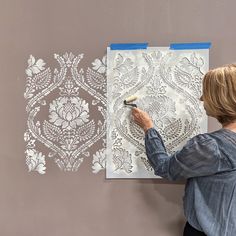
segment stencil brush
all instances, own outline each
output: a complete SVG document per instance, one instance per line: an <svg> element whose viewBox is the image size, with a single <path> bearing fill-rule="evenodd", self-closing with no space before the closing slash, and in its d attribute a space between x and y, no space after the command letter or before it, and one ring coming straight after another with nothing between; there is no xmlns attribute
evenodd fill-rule
<svg viewBox="0 0 236 236"><path fill-rule="evenodd" d="M137 105L132 103L130 103L138 99L138 96L133 95L124 100L124 104L128 106L136 107L137 109Z"/></svg>

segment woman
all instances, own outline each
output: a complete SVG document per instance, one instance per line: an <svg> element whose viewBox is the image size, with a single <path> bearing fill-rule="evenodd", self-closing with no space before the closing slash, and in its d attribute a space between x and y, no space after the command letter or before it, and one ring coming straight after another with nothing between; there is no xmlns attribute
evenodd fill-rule
<svg viewBox="0 0 236 236"><path fill-rule="evenodd" d="M132 109L133 120L145 131L145 144L147 156L154 170L155 174L171 180L187 179L185 188L184 205L184 211L187 221L184 230L184 236L204 235L213 236L232 236L236 235L236 65L233 64L211 70L203 77L203 94L200 99L203 102L207 115L214 117L221 123L222 127L220 130L210 133L200 134L190 139L184 147L179 151L170 156L166 152L165 146L159 133L153 127L153 122L147 113L137 108Z"/></svg>

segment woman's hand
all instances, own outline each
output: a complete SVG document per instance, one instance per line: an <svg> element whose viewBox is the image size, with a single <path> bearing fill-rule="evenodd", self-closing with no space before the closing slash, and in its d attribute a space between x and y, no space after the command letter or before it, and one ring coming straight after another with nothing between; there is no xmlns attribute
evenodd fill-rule
<svg viewBox="0 0 236 236"><path fill-rule="evenodd" d="M144 131L145 133L149 128L153 128L153 123L150 117L147 113L142 110L138 108L133 108L132 111L133 118L135 123L137 123Z"/></svg>

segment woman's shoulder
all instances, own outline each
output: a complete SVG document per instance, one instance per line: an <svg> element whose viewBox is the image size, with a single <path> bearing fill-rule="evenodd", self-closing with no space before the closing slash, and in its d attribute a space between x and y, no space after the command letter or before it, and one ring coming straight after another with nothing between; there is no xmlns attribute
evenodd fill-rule
<svg viewBox="0 0 236 236"><path fill-rule="evenodd" d="M203 133L199 134L193 137L189 140L187 144L190 145L190 146L195 144L203 146L207 145L208 146L210 144L216 144L216 138L214 134L212 133Z"/></svg>
<svg viewBox="0 0 236 236"><path fill-rule="evenodd" d="M190 141L193 142L205 142L209 140L212 140L213 138L211 134L212 133L201 133L193 137Z"/></svg>
<svg viewBox="0 0 236 236"><path fill-rule="evenodd" d="M181 152L190 155L197 155L199 158L199 155L206 157L213 156L218 156L219 150L219 146L216 140L209 134L211 133L202 133L204 134L199 134L190 139L183 148Z"/></svg>
<svg viewBox="0 0 236 236"><path fill-rule="evenodd" d="M199 134L189 140L189 144L191 145L192 144L197 143L200 145L207 145L211 144L216 145L220 145L228 143L233 143L235 147L236 139L236 132L226 129L222 128L218 130L212 132Z"/></svg>
<svg viewBox="0 0 236 236"><path fill-rule="evenodd" d="M202 141L211 140L219 137L226 136L236 138L236 132L230 130L228 129L222 128L220 129L215 131L204 133L199 134L194 137L194 139L199 140L197 141Z"/></svg>
<svg viewBox="0 0 236 236"><path fill-rule="evenodd" d="M205 134L210 138L214 139L225 138L229 139L236 140L236 132L229 129L223 128L220 129L215 131L214 131L210 133Z"/></svg>

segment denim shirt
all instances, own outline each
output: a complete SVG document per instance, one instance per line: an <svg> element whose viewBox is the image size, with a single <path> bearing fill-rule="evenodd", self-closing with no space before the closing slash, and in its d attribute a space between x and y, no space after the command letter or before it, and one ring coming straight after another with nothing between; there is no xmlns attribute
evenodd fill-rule
<svg viewBox="0 0 236 236"><path fill-rule="evenodd" d="M223 128L212 133L200 134L189 140L185 146L181 150L176 152L171 156L167 154L163 141L159 133L153 128L146 131L145 139L146 153L150 163L152 165L155 174L167 179L172 180L187 179L185 190L185 194L183 198L184 204L184 213L188 222L195 228L209 236L232 236L236 235L236 150L236 133L232 131Z"/></svg>

